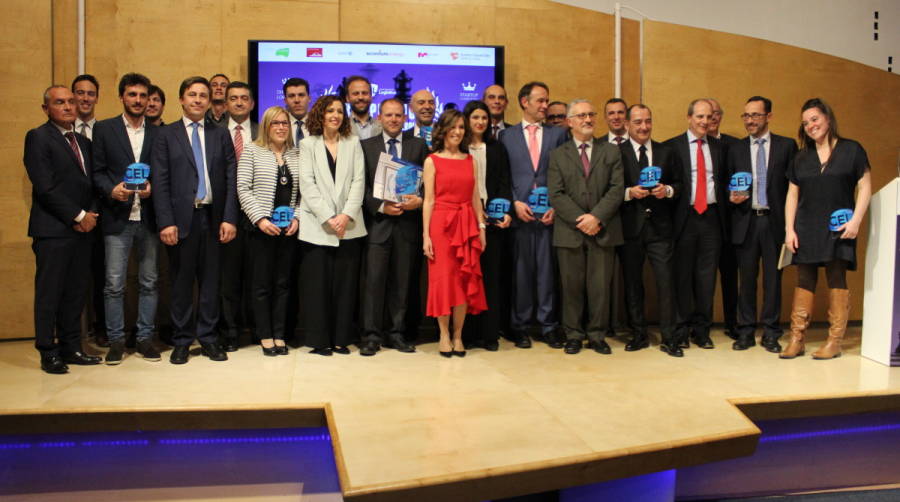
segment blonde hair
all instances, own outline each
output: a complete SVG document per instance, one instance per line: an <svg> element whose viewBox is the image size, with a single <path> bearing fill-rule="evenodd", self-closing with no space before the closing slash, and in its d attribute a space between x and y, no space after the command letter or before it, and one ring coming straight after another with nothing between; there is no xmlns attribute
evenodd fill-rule
<svg viewBox="0 0 900 502"><path fill-rule="evenodd" d="M264 112L260 126L261 130L260 133L254 143L260 147L269 148L270 143L269 138L269 131L272 123L280 114L284 114L289 123L290 128L290 116L288 112L284 107L278 106L272 106ZM293 135L289 133L285 143L288 150L293 147Z"/></svg>

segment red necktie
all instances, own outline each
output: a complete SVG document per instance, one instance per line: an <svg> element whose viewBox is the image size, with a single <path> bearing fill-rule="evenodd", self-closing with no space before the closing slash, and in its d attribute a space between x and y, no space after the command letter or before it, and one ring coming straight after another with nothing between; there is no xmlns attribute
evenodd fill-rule
<svg viewBox="0 0 900 502"><path fill-rule="evenodd" d="M84 164L74 133L68 132L64 134L77 159L79 166L82 171L82 173L86 175Z"/></svg>
<svg viewBox="0 0 900 502"><path fill-rule="evenodd" d="M703 139L697 139L697 157L696 161L697 173L697 182L695 194L694 208L698 214L702 214L708 209L707 198L707 189L706 172L705 159L702 148L703 144Z"/></svg>
<svg viewBox="0 0 900 502"><path fill-rule="evenodd" d="M238 124L235 128L235 134L233 139L236 161L239 161L243 150L242 126Z"/></svg>

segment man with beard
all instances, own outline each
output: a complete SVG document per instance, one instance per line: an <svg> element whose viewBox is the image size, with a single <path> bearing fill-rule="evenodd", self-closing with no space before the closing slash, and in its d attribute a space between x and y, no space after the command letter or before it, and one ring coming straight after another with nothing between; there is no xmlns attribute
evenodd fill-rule
<svg viewBox="0 0 900 502"><path fill-rule="evenodd" d="M162 119L166 99L164 91L156 85L151 84L148 91L148 100L144 115L150 125L159 126L165 125Z"/></svg>
<svg viewBox="0 0 900 502"><path fill-rule="evenodd" d="M370 81L365 77L356 75L348 78L345 91L346 93L346 101L350 104L351 110L351 126L353 134L357 135L361 141L382 133L382 125L371 117L370 108L372 101L372 91Z"/></svg>

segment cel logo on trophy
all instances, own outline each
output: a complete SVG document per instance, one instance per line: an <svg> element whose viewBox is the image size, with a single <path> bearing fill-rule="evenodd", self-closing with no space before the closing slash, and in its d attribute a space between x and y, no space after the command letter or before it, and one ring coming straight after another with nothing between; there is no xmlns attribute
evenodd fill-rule
<svg viewBox="0 0 900 502"><path fill-rule="evenodd" d="M833 232L838 231L839 227L847 223L852 219L853 215L853 210L849 209L838 209L832 213L829 219L829 230Z"/></svg>
<svg viewBox="0 0 900 502"><path fill-rule="evenodd" d="M509 200L501 198L496 198L489 201L487 205L487 215L490 222L495 223L501 222L506 214L510 211L511 204Z"/></svg>
<svg viewBox="0 0 900 502"><path fill-rule="evenodd" d="M283 229L289 226L294 215L293 207L288 206L279 206L274 209L271 218L272 223Z"/></svg>
<svg viewBox="0 0 900 502"><path fill-rule="evenodd" d="M148 179L150 175L150 166L144 163L133 163L126 167L124 181L126 190L144 190Z"/></svg>
<svg viewBox="0 0 900 502"><path fill-rule="evenodd" d="M547 187L535 187L528 197L528 205L534 214L542 215L550 210L548 190Z"/></svg>
<svg viewBox="0 0 900 502"><path fill-rule="evenodd" d="M642 169L639 176L639 185L643 188L651 189L652 188L659 184L662 176L662 168L655 166L649 166Z"/></svg>

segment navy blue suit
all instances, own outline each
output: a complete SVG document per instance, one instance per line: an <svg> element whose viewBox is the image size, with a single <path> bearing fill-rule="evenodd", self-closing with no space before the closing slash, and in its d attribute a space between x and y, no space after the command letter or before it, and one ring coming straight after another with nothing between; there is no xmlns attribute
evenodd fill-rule
<svg viewBox="0 0 900 502"><path fill-rule="evenodd" d="M239 214L236 193L236 165L233 145L227 128L204 127L205 160L212 201L209 207L195 208L198 185L198 175L187 130L183 119L160 128L151 156L151 178L157 225L160 230L170 226L177 226L178 243L168 247L172 287L170 311L175 332L173 339L176 345L190 345L196 336L202 343L216 343L217 337L213 331L219 316L219 270L220 254L219 229L222 222L237 224ZM195 277L199 287L198 314L195 322L193 318L193 289Z"/></svg>
<svg viewBox="0 0 900 502"><path fill-rule="evenodd" d="M554 305L555 287L554 262L552 252L552 241L553 227L537 221L526 223L513 217L515 271L514 304L511 315L511 329L519 335L525 331L533 315L541 326L544 334L552 332L558 324ZM560 128L543 126L538 170L534 170L523 125L519 123L500 131L500 142L505 146L509 159L513 200L526 203L533 187L546 187L551 151L565 142L565 131Z"/></svg>

